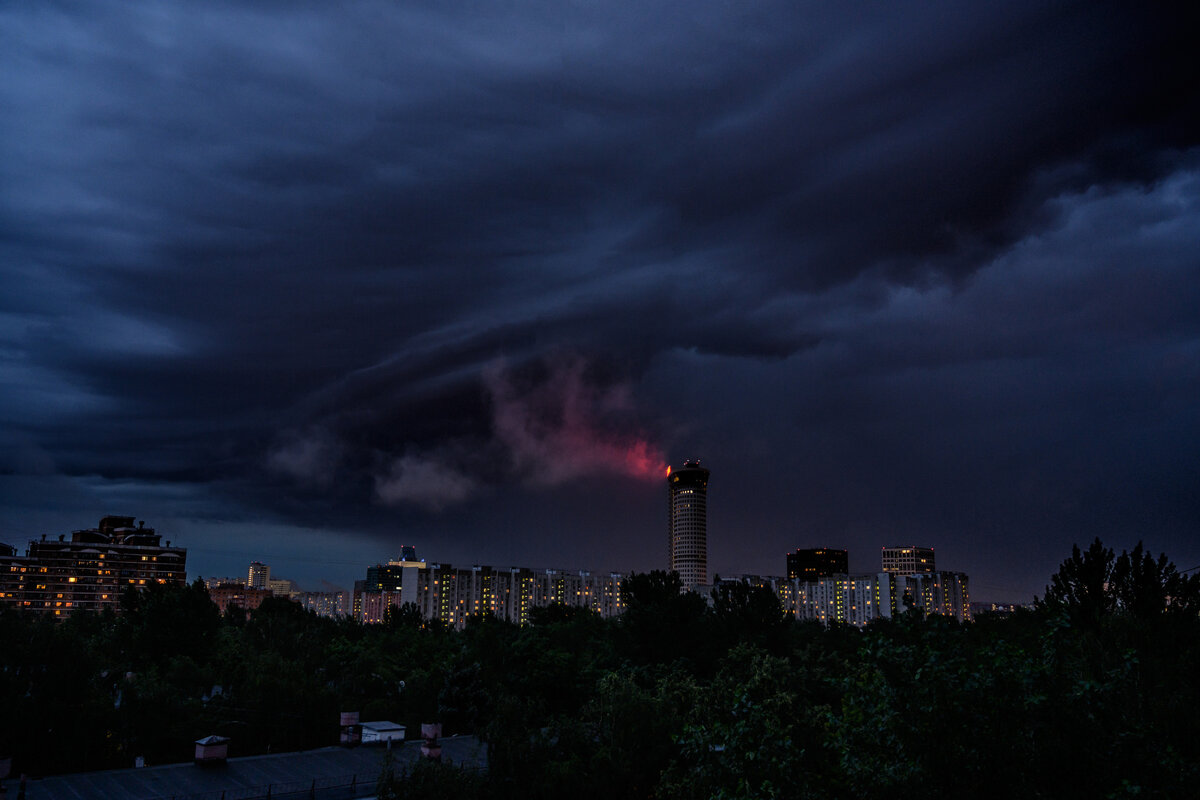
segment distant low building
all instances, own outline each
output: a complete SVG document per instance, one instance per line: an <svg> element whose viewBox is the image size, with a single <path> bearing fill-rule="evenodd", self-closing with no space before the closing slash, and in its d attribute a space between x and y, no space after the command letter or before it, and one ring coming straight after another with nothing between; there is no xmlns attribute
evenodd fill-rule
<svg viewBox="0 0 1200 800"><path fill-rule="evenodd" d="M300 593L298 585L292 580L284 578L273 578L268 580L266 588L276 596L294 599Z"/></svg>
<svg viewBox="0 0 1200 800"><path fill-rule="evenodd" d="M1023 609L1028 609L1032 607L1030 604L1008 603L1001 603L973 602L969 604L973 617L982 614L1012 614Z"/></svg>
<svg viewBox="0 0 1200 800"><path fill-rule="evenodd" d="M245 585L244 579L237 577L209 577L207 578L201 578L206 588L211 592L219 586L225 584Z"/></svg>
<svg viewBox="0 0 1200 800"><path fill-rule="evenodd" d="M98 611L108 608L119 609L120 594L128 588L142 588L149 584L185 585L186 581L186 549L162 543L162 537L152 528L147 528L133 517L105 516L96 528L74 531L68 541L64 534L49 540L45 536L30 542L25 556L18 556L12 546L0 546L0 605L33 612L49 613L61 618L79 610Z"/></svg>
<svg viewBox="0 0 1200 800"><path fill-rule="evenodd" d="M226 583L209 590L210 597L223 615L230 608L236 606L247 612L258 608L265 599L273 596L272 592L266 589L251 588L239 583Z"/></svg>

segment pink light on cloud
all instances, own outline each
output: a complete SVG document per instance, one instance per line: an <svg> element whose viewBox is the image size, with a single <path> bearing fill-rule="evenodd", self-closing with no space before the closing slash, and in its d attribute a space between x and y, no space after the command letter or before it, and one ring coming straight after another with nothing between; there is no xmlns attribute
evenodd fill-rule
<svg viewBox="0 0 1200 800"><path fill-rule="evenodd" d="M490 366L483 377L493 405L493 432L510 453L515 470L530 483L549 487L591 474L606 473L641 478L659 477L666 466L665 455L644 436L628 432L633 406L628 383L601 386L588 379L587 361L577 355L557 356L548 361L546 374L534 382L519 382L502 361Z"/></svg>

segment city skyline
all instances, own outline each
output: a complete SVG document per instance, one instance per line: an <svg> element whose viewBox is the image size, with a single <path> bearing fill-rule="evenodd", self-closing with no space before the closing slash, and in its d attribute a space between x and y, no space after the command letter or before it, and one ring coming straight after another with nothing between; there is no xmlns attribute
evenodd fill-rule
<svg viewBox="0 0 1200 800"><path fill-rule="evenodd" d="M272 574L271 565L256 560L249 563L245 579L195 576L194 586L203 588L221 616L240 608L248 618L272 598L286 598L321 616L343 617L367 624L385 622L394 608L459 629L480 613L523 625L531 621L534 609L556 604L591 611L607 620L625 613L626 583L640 580L635 574L474 564L469 566L419 560L415 546L403 545L398 559L365 567L365 578L355 580L351 593L330 585L326 591L305 591L292 579ZM710 472L689 460L678 470L668 472L670 536L667 568L681 591L695 592L719 607L721 593L737 583L770 590L784 614L799 620L846 623L860 627L916 609L969 621L972 614L967 574L935 570L933 549L916 547L882 548L880 572L849 574L846 551L800 550L787 554L787 575L726 575L707 580L704 551L705 496ZM64 620L81 612L123 611L129 591L165 586L187 593L186 548L164 545L157 530L130 516L105 516L95 527L30 541L25 555L0 542L0 607Z"/></svg>
<svg viewBox="0 0 1200 800"><path fill-rule="evenodd" d="M227 576L256 558L305 586L347 585L361 565L394 557L402 542L449 563L524 564L642 572L663 567L663 473L696 456L719 477L707 499L707 574L779 574L784 554L804 547L848 549L851 572L874 571L880 546L909 543L936 548L939 562L971 575L971 597L1008 603L1038 595L1073 544L1144 545L1187 569L1200 562L1200 264L1200 110L1189 21L1182 7L1082 3L850 8L820 3L702 4L686 9L641 4L408 7L377 1L337 9L318 3L200 8L183 3L8 7L0 19L0 441L0 542L60 534L108 514L137 513L188 549L189 572Z"/></svg>

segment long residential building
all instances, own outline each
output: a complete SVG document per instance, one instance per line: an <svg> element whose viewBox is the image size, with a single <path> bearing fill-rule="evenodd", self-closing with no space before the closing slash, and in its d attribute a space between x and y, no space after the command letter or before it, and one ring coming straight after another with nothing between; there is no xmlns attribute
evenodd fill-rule
<svg viewBox="0 0 1200 800"><path fill-rule="evenodd" d="M784 611L800 620L816 621L826 625L841 623L862 627L877 619L890 619L912 610L949 616L961 621L969 621L971 617L968 575L955 572L933 572L906 574L882 572L870 574L837 575L808 580L790 580L782 577L744 576L728 580L746 580L752 584L771 588L779 598Z"/></svg>
<svg viewBox="0 0 1200 800"><path fill-rule="evenodd" d="M466 567L418 561L413 553L409 559L369 568L367 580L355 582L352 616L365 623L383 622L389 608L412 604L426 620L437 620L450 627L461 627L470 616L485 614L519 624L528 622L530 609L557 603L590 609L605 618L619 615L624 609L619 588L624 577L621 573L593 574L589 572L515 567L501 568L477 565Z"/></svg>
<svg viewBox="0 0 1200 800"><path fill-rule="evenodd" d="M186 549L161 544L161 536L140 522L135 528L133 517L107 516L101 519L97 528L73 531L69 541L64 534L49 540L45 536L30 542L25 556L19 556L12 546L0 545L0 605L32 612L50 613L61 618L79 610L98 611L108 608L118 609L121 593L129 587L138 588L154 583L184 585L186 581Z"/></svg>

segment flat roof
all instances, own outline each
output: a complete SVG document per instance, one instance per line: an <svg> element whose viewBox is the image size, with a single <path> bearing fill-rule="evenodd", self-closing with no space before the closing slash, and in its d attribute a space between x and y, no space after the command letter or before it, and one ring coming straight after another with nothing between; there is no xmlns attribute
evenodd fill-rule
<svg viewBox="0 0 1200 800"><path fill-rule="evenodd" d="M364 797L375 793L376 782L382 770L385 748L377 746L342 747L334 746L315 750L229 759L224 765L197 766L190 762L158 766L69 774L27 781L26 800L190 800L214 800L226 791L229 798L264 798L270 785L272 796L278 798L293 792L306 798L315 780L316 798ZM486 745L473 735L441 738L443 761L474 768L486 768ZM394 744L391 751L397 766L414 761L419 757L421 741ZM17 797L19 781L11 778L2 782L11 798ZM352 796L347 789L353 780L358 789Z"/></svg>
<svg viewBox="0 0 1200 800"><path fill-rule="evenodd" d="M389 721L369 721L360 723L362 728L377 731L387 731L404 729L406 726Z"/></svg>

